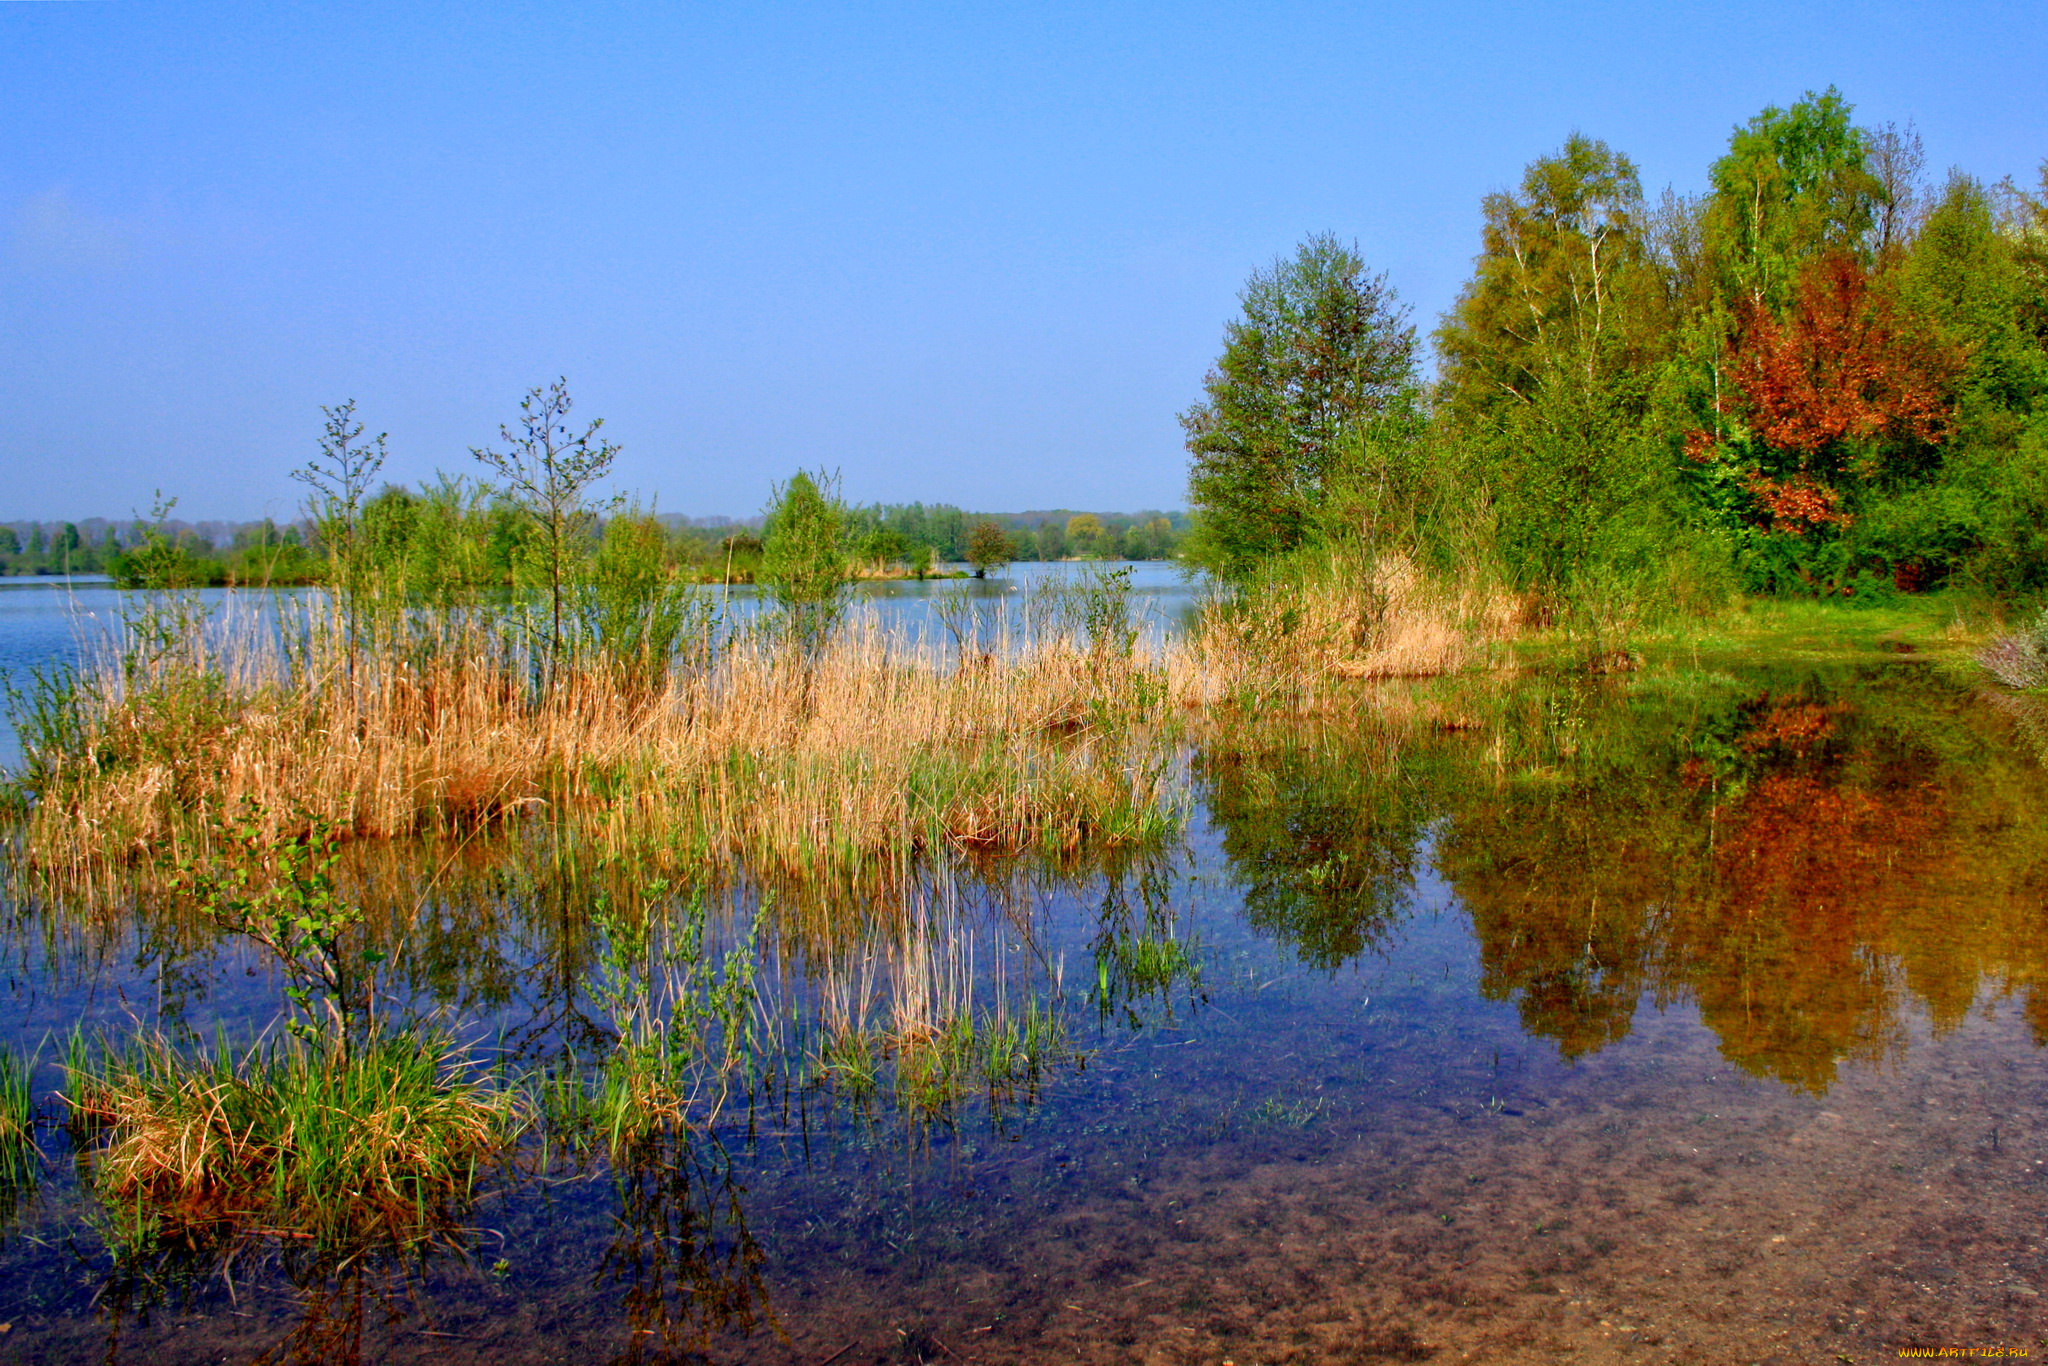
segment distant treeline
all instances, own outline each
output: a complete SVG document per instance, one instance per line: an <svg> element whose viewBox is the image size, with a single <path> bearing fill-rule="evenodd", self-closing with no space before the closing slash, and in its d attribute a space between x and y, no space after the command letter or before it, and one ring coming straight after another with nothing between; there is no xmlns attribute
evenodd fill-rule
<svg viewBox="0 0 2048 1366"><path fill-rule="evenodd" d="M179 581L195 585L295 585L322 582L331 574L331 558L316 521L192 522L163 516L159 519L0 523L0 575L107 574L124 581L146 577L137 559L154 543L176 551ZM1155 511L1131 513L1046 510L1017 513L971 513L950 504L871 504L846 509L844 535L847 555L865 575L909 575L970 562L974 528L993 524L1007 537L999 561L1166 559L1175 556L1188 525L1186 514ZM412 553L465 528L466 556L485 581L513 582L525 527L518 509L477 481L445 479L421 490L389 485L364 503L361 516L364 541L384 560L410 559ZM763 517L742 520L623 511L617 515L649 521L668 543L667 557L680 571L701 581L751 582L761 572ZM590 530L601 538L606 518L598 518Z"/></svg>
<svg viewBox="0 0 2048 1366"><path fill-rule="evenodd" d="M1733 131L1700 196L1646 200L1633 162L1609 144L1575 133L1482 203L1473 275L1434 332L1437 378L1423 379L1418 335L1390 286L1343 241L1318 236L1249 282L1202 401L1185 414L1196 525L1188 557L1247 584L1351 546L1499 578L1544 612L1722 600L1739 591L1869 599L1954 585L2010 601L2048 596L2048 186L1928 173L1912 128L1860 126L1832 88L1760 113Z"/></svg>
<svg viewBox="0 0 2048 1366"><path fill-rule="evenodd" d="M324 571L325 558L314 551L309 524L296 523L280 526L272 518L254 522L122 521L90 518L80 521L21 521L0 524L0 575L125 575L130 555L147 545L152 532L167 538L184 552L193 584L256 583L298 584L317 581Z"/></svg>

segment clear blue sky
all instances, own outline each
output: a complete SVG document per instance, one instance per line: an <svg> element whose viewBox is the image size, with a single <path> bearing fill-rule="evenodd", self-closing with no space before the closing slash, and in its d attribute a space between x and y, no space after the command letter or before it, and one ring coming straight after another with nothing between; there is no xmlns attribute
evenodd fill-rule
<svg viewBox="0 0 2048 1366"><path fill-rule="evenodd" d="M1834 82L1868 122L1915 120L1933 166L2030 179L2048 147L2048 6L2032 3L1204 4L1040 3L1027 5L0 4L0 518L126 515L161 485L191 517L288 514L297 496L284 471L312 454L321 405L352 395L392 440L394 476L464 468L526 388L559 374L625 448L616 482L678 512L748 514L797 466L837 466L856 500L944 500L978 508L1181 506L1184 462L1175 414L1194 399L1246 272L1315 230L1354 238L1429 326L1454 296L1476 248L1478 200L1577 127L1636 158L1648 189L1696 190L1734 123Z"/></svg>

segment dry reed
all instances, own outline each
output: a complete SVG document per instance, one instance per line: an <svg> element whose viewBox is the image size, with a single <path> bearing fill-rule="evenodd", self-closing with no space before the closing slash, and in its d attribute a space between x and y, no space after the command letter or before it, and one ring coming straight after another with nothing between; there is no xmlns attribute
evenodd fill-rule
<svg viewBox="0 0 2048 1366"><path fill-rule="evenodd" d="M725 869L768 880L821 874L897 876L925 855L1075 854L1154 842L1176 830L1190 799L1173 755L1188 722L1253 693L1300 707L1351 679L1432 674L1465 667L1511 624L1499 594L1439 588L1403 560L1294 587L1256 616L1215 612L1182 636L1119 650L1031 621L1000 620L982 649L948 650L860 617L814 653L767 632L742 632L707 664L673 670L659 688L603 665L537 670L512 633L478 617L436 616L354 649L316 612L286 623L287 650L259 614L229 612L151 652L116 639L75 689L61 740L29 746L34 797L22 846L27 866L53 888L116 888L143 869L211 856L208 832L229 812L256 811L277 838L316 820L359 840L469 832L531 811L576 828L602 852L633 854L697 876Z"/></svg>

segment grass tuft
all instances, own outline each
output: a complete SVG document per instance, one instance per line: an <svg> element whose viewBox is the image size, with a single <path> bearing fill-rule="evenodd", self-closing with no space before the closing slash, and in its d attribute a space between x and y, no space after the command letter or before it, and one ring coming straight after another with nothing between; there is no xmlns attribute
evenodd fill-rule
<svg viewBox="0 0 2048 1366"><path fill-rule="evenodd" d="M96 1195L134 1211L140 1222L180 1227L226 1224L304 1229L319 1237L393 1236L401 1241L469 1198L480 1171L520 1128L522 1111L509 1094L469 1074L460 1051L445 1039L409 1033L373 1037L345 1056L291 1036L236 1053L223 1044L206 1053L183 1053L161 1035L145 1035L118 1049L74 1039L68 1068L72 1118Z"/></svg>

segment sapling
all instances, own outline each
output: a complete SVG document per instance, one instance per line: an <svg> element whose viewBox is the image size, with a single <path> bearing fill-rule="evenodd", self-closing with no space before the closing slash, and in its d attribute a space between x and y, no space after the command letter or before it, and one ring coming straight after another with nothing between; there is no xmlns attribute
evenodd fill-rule
<svg viewBox="0 0 2048 1366"><path fill-rule="evenodd" d="M221 834L240 857L199 866L188 862L181 871L198 902L218 926L260 945L276 958L285 976L284 992L291 1004L287 1029L310 1044L332 1041L345 1059L374 1023L375 971L387 955L376 949L345 950L343 939L363 919L361 908L343 903L335 893L333 871L339 859L339 842L331 823L310 816L303 832L276 841L265 839L251 802L242 818Z"/></svg>

